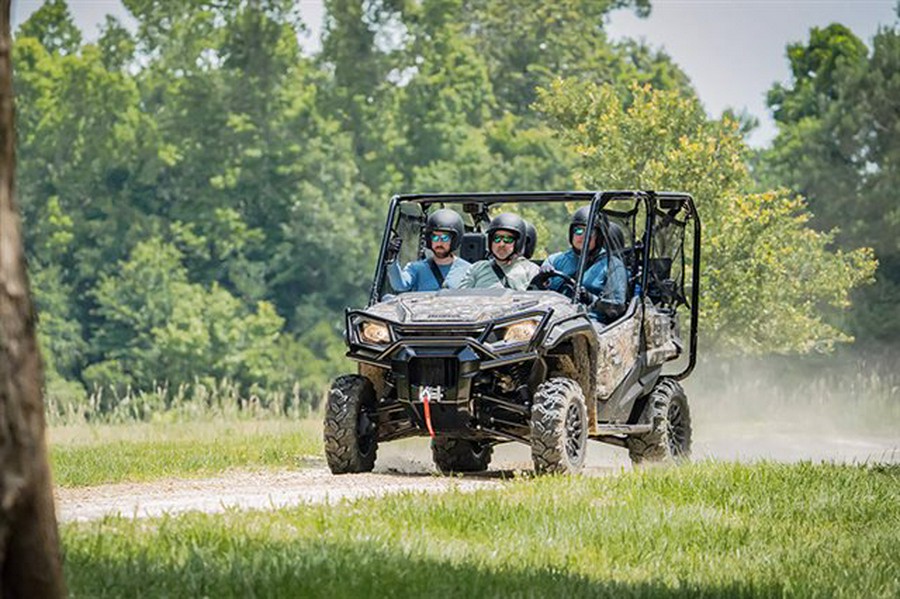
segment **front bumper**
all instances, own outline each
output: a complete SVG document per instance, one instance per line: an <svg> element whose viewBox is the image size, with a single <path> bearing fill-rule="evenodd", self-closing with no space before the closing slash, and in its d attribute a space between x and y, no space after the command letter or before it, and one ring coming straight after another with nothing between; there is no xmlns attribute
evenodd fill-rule
<svg viewBox="0 0 900 599"><path fill-rule="evenodd" d="M495 404L511 401L485 396L484 389L491 386L492 378L518 364L530 364L539 359L537 349L545 336L551 312L530 312L487 323L474 323L463 326L442 324L406 325L378 318L362 312L350 311L347 317L349 350L346 357L384 370L390 384L379 401L379 441L421 434L450 434L474 438L485 438L493 425L492 414ZM513 344L497 343L498 333L503 327L525 319L540 321L531 340ZM390 328L390 341L380 346L365 343L356 332L356 317L381 322ZM512 408L526 414L529 408L520 402Z"/></svg>

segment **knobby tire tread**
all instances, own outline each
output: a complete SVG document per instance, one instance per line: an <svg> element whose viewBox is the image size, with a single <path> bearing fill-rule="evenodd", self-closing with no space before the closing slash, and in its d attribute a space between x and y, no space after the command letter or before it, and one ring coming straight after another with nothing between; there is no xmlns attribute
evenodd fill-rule
<svg viewBox="0 0 900 599"><path fill-rule="evenodd" d="M562 377L556 377L547 380L538 387L533 398L531 421L532 457L536 473L574 473L580 471L583 466L587 440L587 414L582 389L575 381ZM581 412L583 430L579 440L581 447L580 459L575 462L571 461L566 450L566 435L565 420L569 407L574 401Z"/></svg>
<svg viewBox="0 0 900 599"><path fill-rule="evenodd" d="M374 407L375 396L373 384L366 377L359 375L344 375L336 378L329 391L327 402L323 436L326 461L333 474L339 474L369 472L374 468L377 450L377 443L373 438L369 451L362 451L358 430L360 410Z"/></svg>
<svg viewBox="0 0 900 599"><path fill-rule="evenodd" d="M651 422L653 427L650 432L629 437L627 443L630 458L635 465L650 463L673 463L687 460L690 455L691 438L692 432L691 419L686 395L681 385L675 380L663 377L659 379L648 399L646 410L651 410ZM669 441L668 419L669 409L672 402L680 402L683 424L686 434L686 441L677 454L672 452Z"/></svg>

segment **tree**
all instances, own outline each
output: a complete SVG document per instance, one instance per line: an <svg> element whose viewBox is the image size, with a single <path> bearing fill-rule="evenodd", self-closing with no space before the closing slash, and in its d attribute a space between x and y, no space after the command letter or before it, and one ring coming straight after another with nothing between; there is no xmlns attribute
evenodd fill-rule
<svg viewBox="0 0 900 599"><path fill-rule="evenodd" d="M36 38L19 35L15 50L16 88L22 107L17 116L22 208L29 262L33 270L37 304L42 314L41 334L48 342L45 346L49 376L77 377L84 365L84 348L78 337L91 326L91 309L87 292L96 277L127 252L135 237L152 226L146 207L131 198L146 199L147 174L155 164L154 125L140 109L138 88L126 72L108 70L96 45L64 56L48 52Z"/></svg>
<svg viewBox="0 0 900 599"><path fill-rule="evenodd" d="M872 52L844 26L834 24L824 29L811 29L809 42L794 44L787 49L794 79L786 86L774 85L767 98L780 130L770 149L762 153L756 175L763 185L785 185L809 198L814 226L821 230L836 229L835 242L844 249L865 245L873 247L880 262L875 285L858 291L850 325L862 336L895 341L900 333L900 244L896 243L900 216L895 194L900 182L900 78L900 33L896 26L883 28L874 36Z"/></svg>
<svg viewBox="0 0 900 599"><path fill-rule="evenodd" d="M120 263L114 275L104 275L95 290L99 324L92 344L97 353L95 363L85 369L84 376L88 384L145 389L164 383L174 387L190 382L196 377L234 380L246 386L269 390L291 384L290 370L296 366L278 363L282 350L280 345L284 321L269 302L258 302L251 311L238 299L214 282L209 289L188 281L188 274L178 249L156 237L136 245L127 261Z"/></svg>
<svg viewBox="0 0 900 599"><path fill-rule="evenodd" d="M817 27L811 28L809 44L805 45L801 43L790 44L786 49L793 80L792 86L786 88L777 82L768 93L767 102L777 122L795 122L807 117L820 116L828 110L829 103L837 98L840 74L841 69L864 62L868 52L866 46L844 25L832 24L823 29Z"/></svg>
<svg viewBox="0 0 900 599"><path fill-rule="evenodd" d="M7 597L61 597L66 593L62 575L57 526L44 433L45 427L42 394L42 369L35 331L35 313L31 303L17 210L14 200L15 138L10 26L10 1L4 0L0 5L0 595Z"/></svg>
<svg viewBox="0 0 900 599"><path fill-rule="evenodd" d="M618 59L603 30L604 19L609 12L618 8L633 7L641 17L650 13L649 0L562 0L555 2L544 2L540 0L468 0L460 17L474 34L476 51L485 59L500 109L522 116L530 113L539 86L548 84L556 77L569 77L598 82L613 82L619 74L616 68Z"/></svg>
<svg viewBox="0 0 900 599"><path fill-rule="evenodd" d="M46 0L38 10L34 12L20 28L17 36L37 38L43 47L50 53L67 55L77 52L81 45L82 37L81 33L75 25L65 0Z"/></svg>
<svg viewBox="0 0 900 599"><path fill-rule="evenodd" d="M704 246L701 277L700 327L709 344L722 350L748 353L808 351L850 338L830 322L822 308L838 309L847 307L849 291L870 279L876 265L869 250L829 251L833 234L816 232L808 226L810 215L803 199L784 190L755 193L746 162L747 152L737 122L708 120L699 102L673 92L635 86L626 105L614 87L568 81L558 81L540 93L539 107L548 115L564 140L582 156L577 181L587 188L619 189L624 188L685 190L694 196L704 224Z"/></svg>
<svg viewBox="0 0 900 599"><path fill-rule="evenodd" d="M370 189L392 194L400 183L396 165L401 162L394 152L402 149L403 140L399 130L402 117L398 110L397 88L391 78L398 74L396 48L387 41L392 35L386 31L392 28L395 35L403 31L402 14L406 0L325 0L326 16L322 50L316 60L324 71L332 75L322 88L323 111L338 121L342 129L352 136L352 148L361 182Z"/></svg>

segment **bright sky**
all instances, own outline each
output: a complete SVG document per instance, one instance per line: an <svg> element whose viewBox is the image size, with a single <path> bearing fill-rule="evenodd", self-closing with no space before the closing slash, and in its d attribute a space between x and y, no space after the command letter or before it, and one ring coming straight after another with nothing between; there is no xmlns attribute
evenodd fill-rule
<svg viewBox="0 0 900 599"><path fill-rule="evenodd" d="M708 112L717 118L725 108L732 107L739 112L745 108L760 120L760 126L749 139L752 146L767 145L777 132L765 104L765 94L775 81L788 82L790 74L786 53L787 43L808 40L810 28L823 27L835 22L844 24L869 45L880 25L895 25L897 0L651 0L652 12L649 18L641 19L624 10L614 13L606 29L613 38L624 36L643 39L652 46L662 47L689 76Z"/></svg>
<svg viewBox="0 0 900 599"><path fill-rule="evenodd" d="M785 50L788 43L807 40L810 27L840 22L869 44L880 26L891 26L897 22L896 8L899 0L650 0L653 7L650 18L640 19L626 9L612 14L607 29L613 38L625 36L643 39L652 46L664 48L690 77L708 112L718 117L725 108L745 109L760 120L760 128L752 134L750 141L755 147L768 144L776 132L765 105L765 94L775 81L789 81L789 71ZM126 23L131 19L119 0L70 0L69 5L77 24L89 39L94 39L105 14L113 14ZM323 15L322 0L299 0L302 15L315 39L320 31ZM42 4L42 0L13 0L13 28Z"/></svg>

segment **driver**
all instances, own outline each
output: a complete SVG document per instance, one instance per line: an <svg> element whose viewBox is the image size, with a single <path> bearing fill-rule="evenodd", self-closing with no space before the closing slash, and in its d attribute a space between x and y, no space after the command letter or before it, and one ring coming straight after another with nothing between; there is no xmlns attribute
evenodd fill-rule
<svg viewBox="0 0 900 599"><path fill-rule="evenodd" d="M468 261L458 257L453 253L459 248L464 231L463 218L456 212L449 209L440 209L431 214L426 221L425 234L426 245L432 252L432 258L409 263L402 269L396 259L403 239L397 237L391 241L388 250L390 265L388 275L392 287L396 292L419 291L436 291L442 288L457 288L471 265Z"/></svg>
<svg viewBox="0 0 900 599"><path fill-rule="evenodd" d="M608 260L603 242L603 224L612 227L605 215L601 214L601 218L596 219L594 229L591 235L588 259L588 266L583 278L583 285L586 291L595 297L589 298L589 303L593 303L597 298L624 305L626 298L627 272L621 259L613 254ZM540 267L541 272L558 272L573 278L577 273L578 264L583 248L590 206L583 206L573 214L569 228L568 238L571 247L567 250L550 255ZM552 279L550 288L558 290L561 284L561 279Z"/></svg>
<svg viewBox="0 0 900 599"><path fill-rule="evenodd" d="M519 290L525 290L533 277L539 273L539 267L524 256L527 233L526 223L523 219L513 213L503 213L491 220L487 232L491 258L474 263L467 272L459 288L488 288L503 287Z"/></svg>

